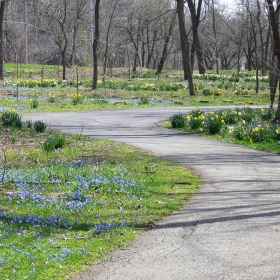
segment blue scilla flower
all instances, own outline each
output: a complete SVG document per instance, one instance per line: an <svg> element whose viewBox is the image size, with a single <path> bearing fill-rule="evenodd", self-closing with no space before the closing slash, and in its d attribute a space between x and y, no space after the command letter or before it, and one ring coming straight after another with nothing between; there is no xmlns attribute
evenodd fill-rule
<svg viewBox="0 0 280 280"><path fill-rule="evenodd" d="M111 223L107 224L99 224L94 226L94 231L97 235L98 234L105 230L109 229L113 227L113 224L109 224Z"/></svg>
<svg viewBox="0 0 280 280"><path fill-rule="evenodd" d="M73 251L68 248L63 248L61 249L62 253L70 255L73 254Z"/></svg>
<svg viewBox="0 0 280 280"><path fill-rule="evenodd" d="M81 160L77 159L79 160L75 160L74 159L73 164L75 167L79 167L86 164L87 163L83 160Z"/></svg>
<svg viewBox="0 0 280 280"><path fill-rule="evenodd" d="M5 266L6 262L5 258L0 258L0 266L4 267Z"/></svg>
<svg viewBox="0 0 280 280"><path fill-rule="evenodd" d="M9 234L9 230L20 230L23 232L22 228L18 229L17 225L28 224L35 225L35 227L41 227L45 228L51 226L51 227L55 227L60 226L67 227L67 222L65 217L63 217L55 215L50 215L46 217L30 215L22 216L20 216L16 214L7 215L2 211L0 211L0 218L3 218L9 221L10 225L14 225L15 227L14 228L10 228L6 230Z"/></svg>
<svg viewBox="0 0 280 280"><path fill-rule="evenodd" d="M67 193L62 201L63 204L66 205L72 209L79 208L80 208L92 202L91 197L92 196L85 194L84 195L80 189L78 189L73 193Z"/></svg>
<svg viewBox="0 0 280 280"><path fill-rule="evenodd" d="M41 207L45 206L47 203L51 203L54 201L45 197L44 196L44 195L34 192L34 190L22 190L21 192L12 194L9 198L10 202L13 198L18 199L16 198L20 199L21 202L31 203L35 203L36 204L41 203Z"/></svg>

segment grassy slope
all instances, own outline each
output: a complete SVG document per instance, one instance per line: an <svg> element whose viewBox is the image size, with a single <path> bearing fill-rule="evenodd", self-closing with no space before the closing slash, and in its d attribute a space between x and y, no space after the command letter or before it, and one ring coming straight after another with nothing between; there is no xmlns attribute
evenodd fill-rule
<svg viewBox="0 0 280 280"><path fill-rule="evenodd" d="M90 138L79 135L66 135L67 143L65 147L54 152L47 153L42 150L42 144L50 132L35 133L26 128L19 132L14 132L7 128L2 128L2 140L5 136L5 145L2 144L2 168L4 152L6 157L6 177L2 186L0 200L0 279L7 279L62 279L72 271L79 271L99 259L105 257L108 251L126 244L143 230L149 227L159 220L182 207L198 187L199 179L181 166L147 154L120 143ZM118 183L102 183L86 188L81 187L81 181L77 180L77 175L84 176L84 181L90 182L90 176L96 173L101 174L110 180L116 176L124 176L124 180L138 183L142 194L138 195L139 188L130 187L123 194L118 191ZM64 226L60 224L51 225L46 223L54 213L68 224ZM76 208L67 207L62 203L66 197L71 203L85 202L85 206ZM106 226L113 223L113 228L96 231L96 227ZM73 197L78 188L83 195ZM85 163L80 165L74 165L75 160L79 160ZM45 222L44 226L37 221L41 216ZM86 203L85 196L90 196L90 201ZM26 217L33 218L33 222L27 221ZM69 194L72 194L72 200L69 199Z"/></svg>

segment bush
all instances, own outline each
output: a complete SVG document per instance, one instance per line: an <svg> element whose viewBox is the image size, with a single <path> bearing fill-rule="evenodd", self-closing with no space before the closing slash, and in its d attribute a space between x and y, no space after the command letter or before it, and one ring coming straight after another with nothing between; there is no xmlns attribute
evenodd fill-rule
<svg viewBox="0 0 280 280"><path fill-rule="evenodd" d="M189 112L186 118L187 122L192 130L194 130L200 128L204 123L205 118L204 113L199 109L197 108Z"/></svg>
<svg viewBox="0 0 280 280"><path fill-rule="evenodd" d="M213 89L211 90L212 94L215 94L213 95L217 96L221 95L221 89L219 88L217 89Z"/></svg>
<svg viewBox="0 0 280 280"><path fill-rule="evenodd" d="M239 82L240 78L237 76L232 75L234 76L230 77L229 77L228 81L229 79L229 82Z"/></svg>
<svg viewBox="0 0 280 280"><path fill-rule="evenodd" d="M36 132L44 132L46 129L47 125L42 121L36 121L33 126Z"/></svg>
<svg viewBox="0 0 280 280"><path fill-rule="evenodd" d="M250 90L254 87L253 86L252 84L248 84L246 88L248 89L246 90Z"/></svg>
<svg viewBox="0 0 280 280"><path fill-rule="evenodd" d="M248 136L248 126L245 124L240 124L233 127L232 135L233 135L235 139L240 140L247 140Z"/></svg>
<svg viewBox="0 0 280 280"><path fill-rule="evenodd" d="M48 97L48 102L51 103L55 103L56 99L55 100L55 95L50 94Z"/></svg>
<svg viewBox="0 0 280 280"><path fill-rule="evenodd" d="M35 99L31 99L30 101L30 105L31 109L36 108L38 108L39 104L39 101Z"/></svg>
<svg viewBox="0 0 280 280"><path fill-rule="evenodd" d="M180 113L178 113L169 118L170 121L173 129L174 128L181 128L185 127L185 117Z"/></svg>
<svg viewBox="0 0 280 280"><path fill-rule="evenodd" d="M144 94L144 95L140 97L140 100L139 105L148 105L149 104L149 100L147 96Z"/></svg>
<svg viewBox="0 0 280 280"><path fill-rule="evenodd" d="M272 127L268 125L264 126L258 125L259 126L254 126L250 127L250 137L249 141L252 142L269 142L275 139L275 131Z"/></svg>
<svg viewBox="0 0 280 280"><path fill-rule="evenodd" d="M23 125L22 126L22 121L20 120L15 120L12 124L12 129L15 131L21 130Z"/></svg>
<svg viewBox="0 0 280 280"><path fill-rule="evenodd" d="M194 86L195 90L203 90L204 89L204 85L200 83L199 84L195 84Z"/></svg>
<svg viewBox="0 0 280 280"><path fill-rule="evenodd" d="M273 125L272 124L271 129L273 129L274 133L274 137L276 140L280 140L280 127L277 126L277 125Z"/></svg>
<svg viewBox="0 0 280 280"><path fill-rule="evenodd" d="M219 133L222 127L225 122L222 115L215 114L212 112L210 112L206 117L205 123L205 127L208 131L209 133L213 135Z"/></svg>
<svg viewBox="0 0 280 280"><path fill-rule="evenodd" d="M84 103L83 102L83 98L81 94L80 93L76 94L78 93L76 93L68 95L68 98L72 99L71 100L72 105L76 105Z"/></svg>
<svg viewBox="0 0 280 280"><path fill-rule="evenodd" d="M66 140L64 136L57 134L52 136L46 138L46 139L43 144L43 150L47 152L50 152L55 150L56 149L61 148L66 145Z"/></svg>
<svg viewBox="0 0 280 280"><path fill-rule="evenodd" d="M276 113L274 109L266 108L268 109L261 109L261 116L262 120L268 121L273 119L274 118Z"/></svg>
<svg viewBox="0 0 280 280"><path fill-rule="evenodd" d="M260 90L265 90L267 87L264 85L260 85Z"/></svg>
<svg viewBox="0 0 280 280"><path fill-rule="evenodd" d="M27 120L26 123L27 128L31 129L32 127L32 121L31 120Z"/></svg>
<svg viewBox="0 0 280 280"><path fill-rule="evenodd" d="M227 90L231 88L232 86L232 84L233 83L229 82L224 84L224 88Z"/></svg>
<svg viewBox="0 0 280 280"><path fill-rule="evenodd" d="M21 116L20 116L13 110L11 111L6 111L2 113L1 118L2 124L5 126L11 126L22 127Z"/></svg>
<svg viewBox="0 0 280 280"><path fill-rule="evenodd" d="M241 115L243 114L240 112L235 111L237 110L232 110L228 109L221 112L221 113L226 124L236 124L242 120Z"/></svg>
<svg viewBox="0 0 280 280"><path fill-rule="evenodd" d="M271 123L271 119L275 116L275 111L272 109L253 109L246 106L245 107L232 109L220 110L216 112L211 112L207 115L199 109L197 108L189 112L185 119L180 112L170 118L173 128L181 128L188 124L187 128L194 130L200 128L202 132L208 133L213 135L218 133L223 137L250 142L263 142L280 141L280 126Z"/></svg>
<svg viewBox="0 0 280 280"><path fill-rule="evenodd" d="M241 115L242 119L246 121L248 123L253 123L251 122L256 121L257 111L253 109L248 107L245 107L241 109L236 109L237 111L241 113Z"/></svg>
<svg viewBox="0 0 280 280"><path fill-rule="evenodd" d="M212 91L209 89L204 89L202 93L204 94L202 95L209 96L207 95L212 95Z"/></svg>
<svg viewBox="0 0 280 280"><path fill-rule="evenodd" d="M143 73L143 78L154 78L155 74L154 74L150 72L145 72L147 73Z"/></svg>

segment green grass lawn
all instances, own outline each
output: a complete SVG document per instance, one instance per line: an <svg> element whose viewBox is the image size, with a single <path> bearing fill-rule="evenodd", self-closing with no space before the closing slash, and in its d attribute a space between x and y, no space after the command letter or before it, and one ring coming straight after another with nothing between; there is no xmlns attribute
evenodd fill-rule
<svg viewBox="0 0 280 280"><path fill-rule="evenodd" d="M164 71L160 77L154 75L153 70L141 69L130 78L127 74L127 69L114 69L112 75L106 76L105 81L99 81L97 90L91 91L92 69L87 67L78 67L78 78L75 69L67 69L67 81L61 81L61 67L46 65L42 71L41 65L20 65L18 77L15 65L11 64L5 64L5 81L0 88L1 97L0 102L2 110L14 108L20 112L30 112L65 111L82 110L123 108L143 106L210 106L255 104L267 106L270 102L268 77L260 77L260 93L255 93L255 71L243 72L237 77L233 71L225 71L220 75L215 75L210 72L205 75L194 74L194 81L197 95L193 97L189 96L187 82L182 80L180 71ZM140 102L145 98L147 102ZM36 99L36 106L33 105Z"/></svg>
<svg viewBox="0 0 280 280"><path fill-rule="evenodd" d="M0 279L63 279L69 274L80 271L102 258L110 251L128 243L144 230L150 227L165 216L181 208L199 186L200 179L181 166L139 151L120 143L86 137L82 135L65 135L46 131L38 134L29 123L29 128L25 126L20 130L1 124L1 155L0 224ZM54 150L48 148L46 139L59 136L64 139L62 147Z"/></svg>

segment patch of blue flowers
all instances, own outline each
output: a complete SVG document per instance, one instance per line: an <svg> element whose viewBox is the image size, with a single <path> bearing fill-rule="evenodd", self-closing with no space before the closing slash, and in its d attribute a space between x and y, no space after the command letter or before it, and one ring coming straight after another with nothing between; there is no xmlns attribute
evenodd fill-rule
<svg viewBox="0 0 280 280"><path fill-rule="evenodd" d="M19 226L28 225L34 225L36 229L37 228L56 227L69 228L69 226L67 223L67 219L64 217L59 216L55 215L56 214L45 216L47 217L32 215L26 215L10 214L6 214L1 208L0 210L0 220L7 222L10 226L10 229L12 229L14 224L15 229L19 229Z"/></svg>
<svg viewBox="0 0 280 280"><path fill-rule="evenodd" d="M75 210L81 210L82 207L89 205L92 201L90 194L84 194L79 188L73 193L66 193L62 199L51 199L44 196L42 192L39 192L34 189L28 190L25 189L20 191L13 193L9 196L9 201L14 202L19 205L26 205L40 207L40 209L55 209L59 212L64 212L63 207L67 206L68 209ZM42 189L43 191L46 189Z"/></svg>
<svg viewBox="0 0 280 280"><path fill-rule="evenodd" d="M62 203L66 205L71 208L80 208L88 204L92 201L91 197L89 194L85 194L79 189L78 189L73 193L67 193L64 197L62 201Z"/></svg>
<svg viewBox="0 0 280 280"><path fill-rule="evenodd" d="M103 236L119 234L127 228L127 223L117 214L113 216L103 216L102 212L107 207L111 207L115 197L128 197L132 199L140 199L145 193L144 188L139 184L140 176L132 173L121 166L113 166L78 159L69 164L60 163L37 166L21 169L0 170L0 180L4 180L6 187L10 187L4 195L0 196L0 251L3 251L0 255L0 267L5 267L5 272L9 271L10 279L36 278L40 273L40 269L36 268L36 258L41 258L45 264L49 265L54 262L62 267L74 255L80 255L91 254L94 239ZM84 247L68 248L68 239L84 240ZM28 266L24 273L21 269L21 263L22 259L24 264ZM111 197L107 202L103 197L103 193L107 197ZM120 213L125 210L118 208ZM26 248L25 244L32 244ZM0 268L0 277L3 276ZM85 240L85 232L88 236Z"/></svg>
<svg viewBox="0 0 280 280"><path fill-rule="evenodd" d="M82 193L84 190L97 189L101 192L106 192L125 195L133 197L141 197L145 194L144 189L135 179L136 174L132 174L122 167L114 168L103 165L98 165L94 162L87 162L83 160L75 160L73 163L68 165L64 164L55 164L30 168L26 170L9 170L4 176L0 175L0 180L9 181L14 182L17 188L29 190L31 189L30 185L35 186L38 188L42 188L43 183L47 181L51 184L56 184L62 188L67 189L70 181L72 189L74 183ZM1 169L0 174L2 174Z"/></svg>
<svg viewBox="0 0 280 280"><path fill-rule="evenodd" d="M66 247L65 248L61 248L61 251L58 253L54 254L50 254L49 253L48 258L56 261L60 261L60 262L64 261L65 258L73 254L73 251L70 249Z"/></svg>
<svg viewBox="0 0 280 280"><path fill-rule="evenodd" d="M118 234L128 227L125 221L120 222L121 216L101 216L105 207L112 207L111 199L107 202L102 195L111 196L113 201L116 196L124 196L133 199L140 199L145 193L144 188L138 183L140 179L137 174L133 174L121 166L116 167L78 159L69 164L61 163L30 167L25 169L14 169L0 170L0 179L7 183L6 185L11 187L5 195L0 196L0 267L8 267L11 279L21 279L26 278L35 279L41 270L36 268L36 258L42 258L45 264L48 265L54 262L62 266L75 254L81 255L90 254L94 239L103 236ZM89 239L82 244L86 247L68 248L66 243L68 239L76 238L84 240L86 231ZM22 260L30 265L23 276L20 268ZM33 245L25 247L25 244L29 244L30 240L34 241ZM3 276L0 269L0 278ZM119 213L123 211L119 208Z"/></svg>
<svg viewBox="0 0 280 280"><path fill-rule="evenodd" d="M110 229L114 227L114 225L109 223L110 224L99 224L94 226L94 230L96 234L98 234L106 230Z"/></svg>
<svg viewBox="0 0 280 280"><path fill-rule="evenodd" d="M45 166L33 167L24 170L16 169L7 170L3 176L3 169L0 173L4 181L8 181L16 186L15 190L7 196L1 198L3 203L7 200L9 204L16 206L17 210L14 214L11 210L7 213L0 209L0 219L12 225L32 224L36 227L58 227L71 228L70 224L78 224L73 218L78 216L85 207L89 211L97 211L101 208L106 207L106 203L93 196L93 194L97 189L99 193L111 193L114 195L125 195L134 198L141 198L144 194L144 189L135 179L136 175L129 173L126 169L121 166L114 168L104 165L99 165L95 162L89 162L78 159L71 164L50 164ZM94 232L98 233L111 228L113 224L102 223L95 226ZM30 209L31 214L18 215L23 208L26 214L26 208ZM69 213L76 213L72 218ZM67 222L69 216L71 222ZM22 228L17 227L18 230Z"/></svg>

